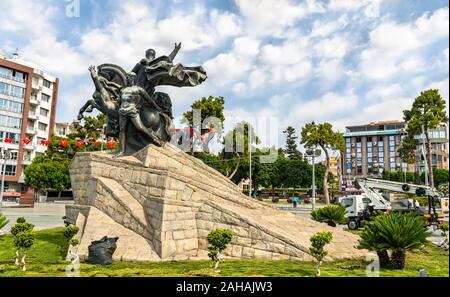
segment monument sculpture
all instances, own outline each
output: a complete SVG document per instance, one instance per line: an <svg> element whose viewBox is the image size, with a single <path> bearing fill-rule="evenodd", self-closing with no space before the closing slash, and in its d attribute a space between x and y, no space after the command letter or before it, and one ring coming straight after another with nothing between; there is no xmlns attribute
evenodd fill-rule
<svg viewBox="0 0 450 297"><path fill-rule="evenodd" d="M333 240L327 247L329 254L328 259L339 259L365 256L366 251L357 249L358 239L357 235L280 210L242 194L242 190L228 178L169 142L172 129L172 105L169 95L154 90L159 85L184 86L196 86L206 79L206 71L201 67L186 67L173 61L182 44L176 44L170 56L163 56L155 59L155 50L146 50L146 56L128 73L119 66L108 64L88 68L96 88L93 97L81 108L79 117L95 108L108 116L106 135L120 138L122 145L119 154L107 152L78 152L70 164L70 173L75 205L66 205L66 215L69 221L81 228L76 237L80 242L76 251L82 260L88 258L88 245L105 237L118 237L113 259L125 261L154 261L188 259L208 259L207 234L215 228L229 228L233 233L233 238L224 253L228 257L237 258L287 259L312 260L309 249L311 236L320 230L333 232Z"/></svg>
<svg viewBox="0 0 450 297"><path fill-rule="evenodd" d="M201 84L207 77L206 73L202 67L186 67L181 64L173 64L174 59L181 47L181 43L177 43L171 54L155 58L156 54L155 50L149 48L145 54L145 58L135 65L131 71L127 72L118 65L110 64L99 65L96 70L94 66L88 67L95 86L95 91L92 97L79 111L78 119L82 120L84 112L90 112L95 108L107 116L107 127L105 132L106 136L119 138L121 146L118 156L132 154L143 148L150 143L160 146L171 138L173 132L172 121L172 103L168 94L154 91L156 86L167 85L179 87L194 86Z"/></svg>

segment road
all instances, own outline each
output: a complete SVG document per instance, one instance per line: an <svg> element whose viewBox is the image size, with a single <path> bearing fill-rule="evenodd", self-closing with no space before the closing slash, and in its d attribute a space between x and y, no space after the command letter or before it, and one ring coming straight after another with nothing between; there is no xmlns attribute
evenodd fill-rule
<svg viewBox="0 0 450 297"><path fill-rule="evenodd" d="M9 223L1 230L5 233L10 231L11 226L15 224L16 220L20 217L24 217L28 221L34 224L35 226L34 230L37 230L55 227L60 227L64 226L63 220L62 218L65 214L65 205L57 203L36 203L34 208L2 208L1 211L9 220Z"/></svg>

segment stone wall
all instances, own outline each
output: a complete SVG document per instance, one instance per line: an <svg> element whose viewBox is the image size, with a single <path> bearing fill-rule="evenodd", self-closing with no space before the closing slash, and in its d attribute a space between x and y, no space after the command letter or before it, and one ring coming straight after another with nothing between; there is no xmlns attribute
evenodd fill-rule
<svg viewBox="0 0 450 297"><path fill-rule="evenodd" d="M115 256L123 260L156 260L207 259L207 233L215 228L230 228L235 236L225 253L227 257L237 258L285 259L290 258L309 260L309 239L315 232L329 230L333 232L334 240L328 247L331 258L345 258L365 255L365 251L356 250L357 236L350 233L299 217L287 212L278 210L241 194L239 187L227 178L197 159L168 144L161 148L150 145L132 156L116 158L104 152L77 153L71 164L70 169L75 205L67 205L67 214L74 223L79 212L85 217L85 226L82 238L83 244L79 246L80 253L86 253L88 240L98 240L103 236L98 232L93 232L91 226L98 228L103 224L107 224L121 227L103 228L105 235L112 236L113 230L118 229L126 238L128 246L134 239L135 250L150 250L145 257L135 257L126 252L122 246L125 239L119 238L118 244L122 248L117 250ZM131 238L128 231L137 235L136 239Z"/></svg>

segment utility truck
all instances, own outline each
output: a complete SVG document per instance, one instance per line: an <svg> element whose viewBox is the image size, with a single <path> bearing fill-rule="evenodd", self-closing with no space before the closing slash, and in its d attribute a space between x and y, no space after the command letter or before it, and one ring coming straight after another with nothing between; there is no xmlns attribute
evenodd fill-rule
<svg viewBox="0 0 450 297"><path fill-rule="evenodd" d="M363 193L360 195L349 195L339 198L339 204L347 210L346 216L349 218L348 227L351 231L362 227L362 221L369 220L379 211L386 212L390 211L407 212L411 212L415 211L423 214L426 219L427 225L436 226L443 223L442 215L436 213L435 204L435 200L442 198L443 194L433 188L425 186L368 178L362 178L357 181ZM421 197L428 196L428 210L427 212L422 209L416 209L413 204L406 199L395 201L389 201L384 198L380 190L399 193L409 193Z"/></svg>

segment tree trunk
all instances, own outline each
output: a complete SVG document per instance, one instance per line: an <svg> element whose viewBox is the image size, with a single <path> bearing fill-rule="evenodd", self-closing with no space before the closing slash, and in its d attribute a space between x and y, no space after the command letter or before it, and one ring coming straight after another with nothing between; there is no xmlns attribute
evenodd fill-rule
<svg viewBox="0 0 450 297"><path fill-rule="evenodd" d="M433 165L432 162L432 145L430 140L429 137L428 129L425 130L426 143L428 170L429 185L430 187L434 187Z"/></svg>
<svg viewBox="0 0 450 297"><path fill-rule="evenodd" d="M26 250L23 251L23 256L21 260L22 265L23 263L22 271L26 271Z"/></svg>
<svg viewBox="0 0 450 297"><path fill-rule="evenodd" d="M406 258L406 253L403 251L394 251L392 254L391 261L393 270L394 269L403 269L405 268Z"/></svg>
<svg viewBox="0 0 450 297"><path fill-rule="evenodd" d="M232 179L235 174L236 174L240 164L240 157L239 153L237 153L238 159L237 157L237 162L236 166L234 170L228 177L230 179Z"/></svg>
<svg viewBox="0 0 450 297"><path fill-rule="evenodd" d="M322 261L318 261L316 267L316 276L319 277L320 277L321 273L320 268Z"/></svg>
<svg viewBox="0 0 450 297"><path fill-rule="evenodd" d="M377 254L379 259L380 267L383 268L389 268L390 265L390 261L389 256L387 250L383 250L381 251L377 251Z"/></svg>
<svg viewBox="0 0 450 297"><path fill-rule="evenodd" d="M15 265L18 266L19 264L19 250L16 250L15 255Z"/></svg>
<svg viewBox="0 0 450 297"><path fill-rule="evenodd" d="M62 191L59 191L58 194L58 200L60 200Z"/></svg>
<svg viewBox="0 0 450 297"><path fill-rule="evenodd" d="M343 180L342 179L343 169L341 165L342 165L342 152L339 152L338 161L337 166L338 164L337 176L338 174L338 192L340 192L342 187Z"/></svg>
<svg viewBox="0 0 450 297"><path fill-rule="evenodd" d="M325 159L325 171L323 179L323 189L325 200L327 205L330 204L330 201L328 189L328 175L330 167L330 161L329 154L326 148L322 145L320 145L322 149L325 153L326 158Z"/></svg>
<svg viewBox="0 0 450 297"><path fill-rule="evenodd" d="M216 260L214 268L215 272L220 273L219 265L220 263L219 250L216 257Z"/></svg>

